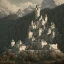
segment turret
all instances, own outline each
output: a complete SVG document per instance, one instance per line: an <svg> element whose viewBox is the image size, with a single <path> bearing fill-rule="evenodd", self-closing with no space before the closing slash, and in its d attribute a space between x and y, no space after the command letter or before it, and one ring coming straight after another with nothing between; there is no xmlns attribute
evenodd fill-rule
<svg viewBox="0 0 64 64"><path fill-rule="evenodd" d="M51 29L54 29L55 27L55 25L52 21L51 25Z"/></svg>
<svg viewBox="0 0 64 64"><path fill-rule="evenodd" d="M11 46L12 48L15 44L15 41L13 39L11 42Z"/></svg>
<svg viewBox="0 0 64 64"><path fill-rule="evenodd" d="M31 39L33 35L33 32L29 31L28 36L29 39Z"/></svg>
<svg viewBox="0 0 64 64"><path fill-rule="evenodd" d="M42 32L42 28L39 28L39 36L41 36Z"/></svg>
<svg viewBox="0 0 64 64"><path fill-rule="evenodd" d="M35 15L35 19L39 19L38 18L40 15L40 7L36 5Z"/></svg>
<svg viewBox="0 0 64 64"><path fill-rule="evenodd" d="M21 40L19 40L16 45L17 45L17 47L21 46L23 44Z"/></svg>
<svg viewBox="0 0 64 64"><path fill-rule="evenodd" d="M32 27L34 23L32 19L31 23Z"/></svg>
<svg viewBox="0 0 64 64"><path fill-rule="evenodd" d="M39 19L40 22L43 18L42 16L42 14Z"/></svg>
<svg viewBox="0 0 64 64"><path fill-rule="evenodd" d="M48 18L47 13L45 16L45 21L47 24Z"/></svg>

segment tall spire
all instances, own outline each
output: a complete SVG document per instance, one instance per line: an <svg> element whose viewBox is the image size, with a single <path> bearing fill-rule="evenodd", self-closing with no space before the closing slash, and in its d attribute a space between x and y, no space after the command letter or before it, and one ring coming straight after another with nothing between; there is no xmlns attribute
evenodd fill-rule
<svg viewBox="0 0 64 64"><path fill-rule="evenodd" d="M37 20L40 15L40 8L37 4L36 6L35 13L35 20L36 18Z"/></svg>

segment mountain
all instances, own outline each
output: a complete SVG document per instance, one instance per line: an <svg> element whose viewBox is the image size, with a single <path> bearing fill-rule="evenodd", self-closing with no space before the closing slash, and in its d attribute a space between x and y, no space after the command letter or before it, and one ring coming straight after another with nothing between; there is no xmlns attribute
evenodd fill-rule
<svg viewBox="0 0 64 64"><path fill-rule="evenodd" d="M10 17L8 16L0 19L0 49L2 49L6 47L7 46L8 47L9 46L12 39L14 39L17 43L18 40L22 40L24 43L26 38L27 38L29 25L30 25L31 21L34 20L34 15L35 17L34 12L33 12L31 13L30 13L22 17L15 19L13 19L14 17L11 19L7 19ZM63 44L64 40L64 4L62 5L57 7L53 9L45 8L47 9L42 9L41 12L41 16L42 14L43 18L46 13L48 16L48 23L51 24L49 23L54 22L58 31L59 35L58 38L55 39L55 40L59 46L59 47L63 52L64 46L64 42Z"/></svg>
<svg viewBox="0 0 64 64"><path fill-rule="evenodd" d="M23 10L19 9L18 10L18 11L14 13L14 12L9 11L6 7L1 7L0 5L0 18L7 17L5 16L15 15L19 17L22 17L27 14L32 12L34 8L31 6L29 6Z"/></svg>
<svg viewBox="0 0 64 64"><path fill-rule="evenodd" d="M35 9L31 6L29 6L29 7L24 9L24 10L19 9L16 14L19 16L17 17L22 17L28 14L29 13L30 13Z"/></svg>
<svg viewBox="0 0 64 64"><path fill-rule="evenodd" d="M43 0L41 7L44 8L52 8L56 7L56 4L54 0Z"/></svg>
<svg viewBox="0 0 64 64"><path fill-rule="evenodd" d="M0 7L0 18L1 18L5 17L9 15L9 11L5 8Z"/></svg>

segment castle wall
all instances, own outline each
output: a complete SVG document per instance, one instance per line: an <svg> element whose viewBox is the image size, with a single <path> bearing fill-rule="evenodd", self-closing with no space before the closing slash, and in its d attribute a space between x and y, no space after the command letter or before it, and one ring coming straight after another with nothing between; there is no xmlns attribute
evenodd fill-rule
<svg viewBox="0 0 64 64"><path fill-rule="evenodd" d="M51 47L56 50L57 48L58 50L57 46L58 48L57 44L50 44L50 48Z"/></svg>

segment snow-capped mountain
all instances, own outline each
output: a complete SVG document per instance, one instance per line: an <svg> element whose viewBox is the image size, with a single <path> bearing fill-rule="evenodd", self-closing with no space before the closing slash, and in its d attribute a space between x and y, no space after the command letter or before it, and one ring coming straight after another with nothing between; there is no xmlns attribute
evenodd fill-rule
<svg viewBox="0 0 64 64"><path fill-rule="evenodd" d="M18 19L20 17L26 16L25 15L32 12L34 8L32 6L28 6L30 7L23 9L25 10L19 9L17 9L19 10L15 13L10 12L7 8L0 7L0 18L6 17L7 16L11 14L16 15L17 15Z"/></svg>
<svg viewBox="0 0 64 64"><path fill-rule="evenodd" d="M17 17L21 17L27 14L32 12L34 8L30 6L29 7L24 9L24 10L19 9L16 14L19 16Z"/></svg>
<svg viewBox="0 0 64 64"><path fill-rule="evenodd" d="M8 12L7 8L4 8L0 7L0 18L5 17L9 15L9 10Z"/></svg>
<svg viewBox="0 0 64 64"><path fill-rule="evenodd" d="M56 7L56 4L54 0L43 0L42 5L41 7L44 8L52 8Z"/></svg>

